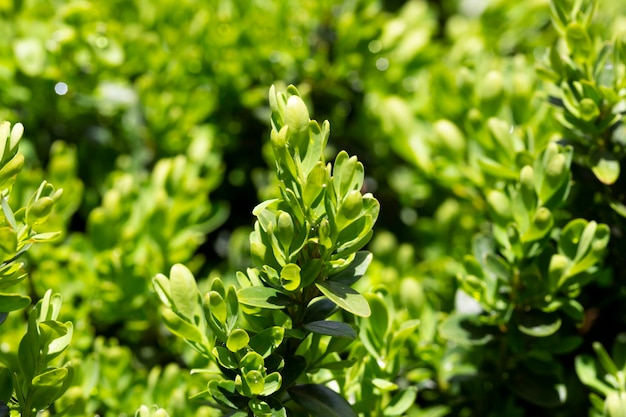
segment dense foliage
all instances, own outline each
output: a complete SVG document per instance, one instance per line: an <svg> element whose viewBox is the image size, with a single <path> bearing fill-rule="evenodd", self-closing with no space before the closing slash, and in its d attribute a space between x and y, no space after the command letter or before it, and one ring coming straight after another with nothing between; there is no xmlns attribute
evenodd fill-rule
<svg viewBox="0 0 626 417"><path fill-rule="evenodd" d="M0 121L0 180L0 416L368 416L624 416L626 412L626 266L624 168L626 137L626 7L619 2L583 0L473 1L240 1L144 0L118 1L0 0Z"/></svg>

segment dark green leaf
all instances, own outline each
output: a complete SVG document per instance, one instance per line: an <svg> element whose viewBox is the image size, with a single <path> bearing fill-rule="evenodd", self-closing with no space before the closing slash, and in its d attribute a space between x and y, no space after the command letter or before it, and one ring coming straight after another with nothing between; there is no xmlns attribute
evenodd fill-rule
<svg viewBox="0 0 626 417"><path fill-rule="evenodd" d="M358 417L347 401L337 393L322 385L307 384L293 386L288 391L293 400L301 406L314 417Z"/></svg>
<svg viewBox="0 0 626 417"><path fill-rule="evenodd" d="M303 323L307 323L313 321L324 320L337 310L337 305L327 298L323 297L319 297L311 302L305 311Z"/></svg>
<svg viewBox="0 0 626 417"><path fill-rule="evenodd" d="M357 338L356 337L356 333L352 327L345 323L333 321L323 321L315 321L307 323L303 326L306 330L316 333L324 335L339 337L345 337L353 339Z"/></svg>
<svg viewBox="0 0 626 417"><path fill-rule="evenodd" d="M8 368L0 367L0 403L8 403L12 395L13 391L13 377L11 372Z"/></svg>
<svg viewBox="0 0 626 417"><path fill-rule="evenodd" d="M518 396L532 404L547 408L554 408L560 406L565 402L567 395L566 387L558 381L555 377L543 375L539 376L531 373L523 369L519 369L514 372L509 381L511 389Z"/></svg>
<svg viewBox="0 0 626 417"><path fill-rule="evenodd" d="M289 387L297 381L307 368L307 363L304 357L300 356L285 356L284 359L285 363L284 367L282 371L282 387Z"/></svg>

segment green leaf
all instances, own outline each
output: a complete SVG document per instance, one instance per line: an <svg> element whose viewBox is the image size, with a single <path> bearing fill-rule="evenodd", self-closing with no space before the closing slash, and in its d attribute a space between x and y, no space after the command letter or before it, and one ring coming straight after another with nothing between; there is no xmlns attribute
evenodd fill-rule
<svg viewBox="0 0 626 417"><path fill-rule="evenodd" d="M619 373L620 373L615 364L606 351L603 346L600 342L594 341L592 346L602 366L606 371L606 372L614 377L618 380L620 379Z"/></svg>
<svg viewBox="0 0 626 417"><path fill-rule="evenodd" d="M522 368L516 370L511 376L509 382L511 390L518 396L532 404L547 408L554 408L563 404L566 400L567 394L566 387L562 384L552 375L539 375L533 374Z"/></svg>
<svg viewBox="0 0 626 417"><path fill-rule="evenodd" d="M183 264L174 264L170 271L170 295L177 312L187 319L193 321L196 315L198 315L201 307L201 301L200 296L195 279L191 272Z"/></svg>
<svg viewBox="0 0 626 417"><path fill-rule="evenodd" d="M483 345L491 341L494 337L491 328L476 323L477 319L472 315L457 315L453 314L443 320L439 327L439 333L443 338L462 345Z"/></svg>
<svg viewBox="0 0 626 417"><path fill-rule="evenodd" d="M492 253L487 253L485 256L485 269L491 273L499 279L507 283L511 281L512 273L511 266L500 256L496 255Z"/></svg>
<svg viewBox="0 0 626 417"><path fill-rule="evenodd" d="M293 386L288 391L293 400L301 406L314 417L358 417L347 401L337 393L322 385L306 384Z"/></svg>
<svg viewBox="0 0 626 417"><path fill-rule="evenodd" d="M280 276L281 283L284 288L288 291L296 291L300 286L301 280L300 271L300 267L295 264L291 263L284 266L281 271Z"/></svg>
<svg viewBox="0 0 626 417"><path fill-rule="evenodd" d="M279 372L273 372L265 377L264 383L264 387L260 395L264 396L268 396L273 394L280 389L282 382L282 378Z"/></svg>
<svg viewBox="0 0 626 417"><path fill-rule="evenodd" d="M237 295L237 291L234 286L230 286L226 291L226 321L225 319L226 331L228 332L232 331L235 327L237 323L239 314L239 301Z"/></svg>
<svg viewBox="0 0 626 417"><path fill-rule="evenodd" d="M235 385L234 381L223 381L211 380L208 384L208 390L212 398L219 404L230 409L235 410L243 408L247 405L247 399L243 398L239 395L235 393Z"/></svg>
<svg viewBox="0 0 626 417"><path fill-rule="evenodd" d="M355 290L341 283L330 281L324 281L324 282L316 284L317 288L327 297L341 308L360 317L368 317L371 313L369 305L364 297Z"/></svg>
<svg viewBox="0 0 626 417"><path fill-rule="evenodd" d="M30 304L31 300L29 297L18 294L12 294L0 293L0 312L9 312L21 309L26 307Z"/></svg>
<svg viewBox="0 0 626 417"><path fill-rule="evenodd" d="M561 231L558 246L559 252L564 255L573 260L576 256L581 234L582 236L583 231L588 224L586 220L579 218L570 221Z"/></svg>
<svg viewBox="0 0 626 417"><path fill-rule="evenodd" d="M53 321L54 322L43 322L39 323L40 330L43 334L43 328L48 327L53 328L57 336L49 342L45 350L47 360L50 360L64 351L70 344L73 334L73 326L72 322L61 323Z"/></svg>
<svg viewBox="0 0 626 417"><path fill-rule="evenodd" d="M370 328L379 345L383 343L386 337L389 327L390 322L389 313L385 300L379 294L365 294L372 313L366 322L367 326L366 328Z"/></svg>
<svg viewBox="0 0 626 417"><path fill-rule="evenodd" d="M385 408L383 412L383 416L389 417L396 416L400 416L404 414L410 407L414 405L417 395L417 388L412 386L411 386L396 393L392 398L389 404Z"/></svg>
<svg viewBox="0 0 626 417"><path fill-rule="evenodd" d="M228 337L226 344L227 348L232 352L236 352L246 347L250 340L249 336L245 330L241 329L236 329L232 331Z"/></svg>
<svg viewBox="0 0 626 417"><path fill-rule="evenodd" d="M13 376L10 370L4 367L0 367L0 403L8 403L13 393Z"/></svg>
<svg viewBox="0 0 626 417"><path fill-rule="evenodd" d="M253 413L255 417L272 417L272 411L270 407L266 402L256 398L254 398L249 401L248 406ZM244 413L243 415L245 416L249 415Z"/></svg>
<svg viewBox="0 0 626 417"><path fill-rule="evenodd" d="M212 354L222 366L228 369L239 369L239 364L236 357L230 350L225 348L221 346L217 346L213 348Z"/></svg>
<svg viewBox="0 0 626 417"><path fill-rule="evenodd" d="M200 343L204 343L204 337L198 328L182 318L171 310L166 308L162 313L163 322L170 331L179 337L193 342Z"/></svg>
<svg viewBox="0 0 626 417"><path fill-rule="evenodd" d="M35 242L41 243L46 242L50 242L54 241L61 236L61 232L49 232L45 233L40 233L30 236L29 239L30 241Z"/></svg>
<svg viewBox="0 0 626 417"><path fill-rule="evenodd" d="M327 298L323 297L318 298L311 301L311 302L305 311L303 322L304 323L321 320L325 319L335 312L337 308L336 304Z"/></svg>
<svg viewBox="0 0 626 417"><path fill-rule="evenodd" d="M358 362L358 358L352 358L352 359L337 361L324 362L313 367L309 370L318 369L339 370L343 370L351 367ZM335 340L337 339L332 339Z"/></svg>
<svg viewBox="0 0 626 417"><path fill-rule="evenodd" d="M518 325L518 329L523 333L535 337L547 337L557 332L560 327L562 322L557 313L546 313L536 310L532 310L521 315Z"/></svg>
<svg viewBox="0 0 626 417"><path fill-rule="evenodd" d="M251 370L244 374L242 379L244 388L244 392L249 390L250 396L260 395L264 388L264 379L263 375L260 371L256 370Z"/></svg>
<svg viewBox="0 0 626 417"><path fill-rule="evenodd" d="M0 227L0 262L13 257L17 251L17 244L18 244L16 232L12 228L8 227ZM3 251L7 255L3 256Z"/></svg>
<svg viewBox="0 0 626 417"><path fill-rule="evenodd" d="M259 354L264 358L268 357L282 342L284 337L285 331L284 327L274 326L262 331L253 336L249 342L249 347Z"/></svg>
<svg viewBox="0 0 626 417"><path fill-rule="evenodd" d="M356 333L352 327L345 323L333 321L315 321L307 323L302 327L314 333L331 336L340 337L346 337L352 339L356 339Z"/></svg>
<svg viewBox="0 0 626 417"><path fill-rule="evenodd" d="M239 302L245 305L270 309L281 309L292 304L292 301L287 297L276 289L267 287L252 286L250 287L240 289L237 291Z"/></svg>
<svg viewBox="0 0 626 417"><path fill-rule="evenodd" d="M493 177L498 178L509 180L516 180L519 176L519 172L511 169L489 158L482 156L478 157L478 164L483 172Z"/></svg>
<svg viewBox="0 0 626 417"><path fill-rule="evenodd" d="M612 391L611 387L597 378L598 372L596 368L596 363L593 357L589 355L578 355L575 360L575 367L578 377L582 383L602 394L605 396L609 395Z"/></svg>
<svg viewBox="0 0 626 417"><path fill-rule="evenodd" d="M55 386L63 383L67 377L68 373L67 369L63 368L55 368L38 375L34 377L32 382L33 386L38 387L46 387Z"/></svg>
<svg viewBox="0 0 626 417"><path fill-rule="evenodd" d="M304 373L307 369L308 365L305 358L301 356L297 355L292 356L290 355L284 357L285 364L282 371L282 386L288 387L295 383Z"/></svg>
<svg viewBox="0 0 626 417"><path fill-rule="evenodd" d="M365 274L373 258L372 252L364 251L355 252L355 257L351 264L347 268L332 276L333 281L342 283L349 286L353 284Z"/></svg>
<svg viewBox="0 0 626 417"><path fill-rule="evenodd" d="M607 397L605 401L605 409L607 417L626 417L626 392L611 392Z"/></svg>
<svg viewBox="0 0 626 417"><path fill-rule="evenodd" d="M34 408L39 409L46 408L51 402L55 400L64 383L69 376L69 372L67 368L54 368L36 376L32 380L32 384L33 388L30 394L32 396L33 400L32 404Z"/></svg>

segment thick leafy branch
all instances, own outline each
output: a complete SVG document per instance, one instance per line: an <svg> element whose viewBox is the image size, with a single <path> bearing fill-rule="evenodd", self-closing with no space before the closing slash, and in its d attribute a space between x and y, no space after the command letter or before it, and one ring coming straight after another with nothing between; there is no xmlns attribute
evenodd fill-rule
<svg viewBox="0 0 626 417"><path fill-rule="evenodd" d="M270 105L272 112L271 142L275 158L280 197L262 202L252 212L257 218L250 238L252 259L257 267L237 274L240 287L226 286L219 277L213 280L208 293L201 295L190 272L183 265L174 265L168 278L158 274L154 280L155 288L166 307L162 317L168 328L217 365L222 374L209 381L206 392L197 395L209 398L214 406L234 415L285 416L288 410L300 410L315 416L338 415L355 415L347 401L326 386L317 384L315 375L324 369L340 370L351 366L355 361L342 359L339 355L358 334L351 325L337 320L327 320L339 309L363 318L371 315L368 300L351 286L362 277L371 261L371 254L361 250L372 236L372 227L378 217L379 203L370 193L363 194L364 169L360 162L343 151L336 156L334 164L326 163L324 154L330 130L327 120L322 125L310 119L307 108L295 87L290 86L285 93L270 89Z"/></svg>

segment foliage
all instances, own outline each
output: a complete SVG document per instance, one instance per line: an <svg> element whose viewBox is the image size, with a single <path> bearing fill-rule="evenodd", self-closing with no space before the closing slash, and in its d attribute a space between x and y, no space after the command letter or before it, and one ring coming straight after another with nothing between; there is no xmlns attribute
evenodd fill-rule
<svg viewBox="0 0 626 417"><path fill-rule="evenodd" d="M272 142L281 197L262 202L252 212L257 218L250 240L252 258L257 267L238 274L239 288L225 285L218 277L212 280L208 294L201 295L190 272L183 265L174 265L168 277L159 274L154 280L155 288L165 306L163 317L166 326L220 368L224 376L211 378L206 391L196 396L208 398L215 407L236 415L279 416L302 408L312 415L355 415L348 403L336 393L317 381L327 380L336 371L354 365L354 360L343 361L338 354L356 337L355 329L345 322L329 319L339 308L356 316L367 317L371 313L367 299L350 287L363 276L371 259L371 254L360 250L372 237L372 227L378 216L379 204L370 193L361 194L364 177L363 164L341 151L332 165L325 163L324 153L330 130L328 121L321 125L309 119L308 111L297 90L290 85L285 94L270 88L270 104L272 111Z"/></svg>
<svg viewBox="0 0 626 417"><path fill-rule="evenodd" d="M622 329L626 324L624 277L624 100L626 64L624 5L620 2L583 0L473 1L239 1L146 0L114 1L0 0L0 118L25 124L0 123L0 415L213 416L225 415L518 416L622 415L625 395Z"/></svg>

